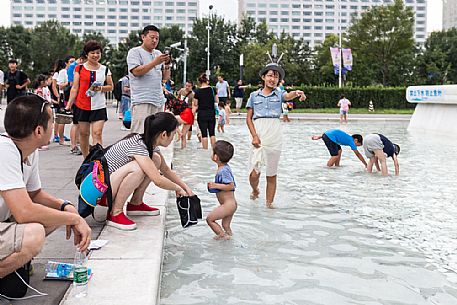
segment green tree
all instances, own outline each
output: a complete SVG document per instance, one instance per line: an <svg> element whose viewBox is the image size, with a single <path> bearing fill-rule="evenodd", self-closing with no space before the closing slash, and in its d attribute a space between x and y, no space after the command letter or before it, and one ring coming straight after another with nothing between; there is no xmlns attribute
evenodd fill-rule
<svg viewBox="0 0 457 305"><path fill-rule="evenodd" d="M239 61L239 50L236 46L238 38L236 25L226 21L219 16L213 15L210 19L210 60L211 80L214 81L216 72L223 73L228 80L232 81L238 77ZM196 19L193 24L192 35L188 42L188 46L190 51L188 59L189 75L191 79L196 79L198 75L206 71L207 65L207 30L208 18Z"/></svg>
<svg viewBox="0 0 457 305"><path fill-rule="evenodd" d="M394 5L382 6L376 6L364 12L359 20L354 20L348 32L349 46L353 49L354 63L354 69L353 74L355 83L362 85L366 85L375 83L379 83L385 86L391 85L395 85L398 80L407 75L413 70L414 51L414 14L411 8L405 6L402 0L395 0ZM401 65L400 69L397 65Z"/></svg>
<svg viewBox="0 0 457 305"><path fill-rule="evenodd" d="M28 49L33 59L32 74L34 76L40 73L43 73L51 70L54 62L58 59L63 59L68 55L74 55L76 51L77 46L80 42L79 38L75 35L71 34L69 30L64 27L57 21L48 21L38 26L33 29L30 42Z"/></svg>
<svg viewBox="0 0 457 305"><path fill-rule="evenodd" d="M1 41L0 50L0 54L2 54L1 62L2 66L7 66L7 63L10 58L16 58L19 62L19 69L23 70L29 75L32 71L32 55L30 51L30 43L32 36L31 31L21 26L15 26L7 28L0 28L0 43Z"/></svg>
<svg viewBox="0 0 457 305"><path fill-rule="evenodd" d="M113 74L113 78L114 82L115 82L128 73L128 68L126 59L128 52L131 48L139 46L142 42L141 40L140 31L132 31L124 41L120 42L114 50L113 49L111 60L111 64L110 68Z"/></svg>
<svg viewBox="0 0 457 305"><path fill-rule="evenodd" d="M315 47L314 65L315 67L315 81L319 84L332 84L334 85L338 83L338 76L334 74L334 69L331 55L330 50L331 47L337 47L339 42L338 36L332 34L327 36L323 43Z"/></svg>
<svg viewBox="0 0 457 305"><path fill-rule="evenodd" d="M432 32L426 41L423 53L418 57L419 64L418 73L422 82L428 84L436 84L457 83L457 59L455 55L457 51L457 29L453 28L448 30L436 32Z"/></svg>

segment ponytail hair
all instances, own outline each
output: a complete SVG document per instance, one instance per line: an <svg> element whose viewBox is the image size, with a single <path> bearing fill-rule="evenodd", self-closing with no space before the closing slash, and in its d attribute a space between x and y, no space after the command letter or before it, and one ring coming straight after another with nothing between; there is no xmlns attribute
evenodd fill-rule
<svg viewBox="0 0 457 305"><path fill-rule="evenodd" d="M32 84L32 88L36 90L37 89L38 89L41 83L42 82L47 80L47 76L43 74L39 74L33 82Z"/></svg>
<svg viewBox="0 0 457 305"><path fill-rule="evenodd" d="M208 77L206 73L201 74L198 78L198 82L201 84L203 83L207 83L209 82Z"/></svg>
<svg viewBox="0 0 457 305"><path fill-rule="evenodd" d="M174 115L170 113L166 112L159 112L146 117L144 124L144 132L141 136L148 150L150 158L152 158L155 146L155 142L162 132L166 132L168 136L178 127L178 122Z"/></svg>

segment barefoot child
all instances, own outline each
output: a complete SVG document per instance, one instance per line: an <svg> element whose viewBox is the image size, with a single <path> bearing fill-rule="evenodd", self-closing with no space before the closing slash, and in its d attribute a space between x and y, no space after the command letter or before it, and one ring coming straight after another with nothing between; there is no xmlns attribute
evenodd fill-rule
<svg viewBox="0 0 457 305"><path fill-rule="evenodd" d="M232 231L230 225L234 214L237 208L237 204L235 198L234 193L236 185L234 179L230 166L228 164L234 153L233 145L226 141L220 140L215 143L213 150L212 159L218 166L218 170L215 178L215 182L208 182L208 192L215 193L220 204L220 205L209 214L206 219L207 223L216 235L213 239L230 239L232 235ZM222 227L215 221L220 219L222 220Z"/></svg>
<svg viewBox="0 0 457 305"><path fill-rule="evenodd" d="M218 108L219 107L218 125L217 130L218 128L218 132L220 132L224 133L224 127L226 123L226 119L227 113L226 115L225 105L223 102L219 102Z"/></svg>

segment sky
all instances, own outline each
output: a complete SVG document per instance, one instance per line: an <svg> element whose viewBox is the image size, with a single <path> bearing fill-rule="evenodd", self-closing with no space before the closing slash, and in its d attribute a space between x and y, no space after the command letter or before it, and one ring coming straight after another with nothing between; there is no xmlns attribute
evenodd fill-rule
<svg viewBox="0 0 457 305"><path fill-rule="evenodd" d="M220 16L223 16L227 19L232 20L236 20L238 13L237 6L238 0L200 0L200 14L207 15L209 10L209 5L213 5L213 12ZM430 32L434 30L440 30L442 26L442 0L428 0L427 3L428 16L427 17L427 32ZM10 0L0 0L0 26L8 26L10 23Z"/></svg>

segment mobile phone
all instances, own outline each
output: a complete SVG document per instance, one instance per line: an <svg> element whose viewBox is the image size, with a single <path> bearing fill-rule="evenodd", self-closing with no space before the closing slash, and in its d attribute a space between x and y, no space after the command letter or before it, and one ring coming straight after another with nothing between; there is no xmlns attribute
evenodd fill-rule
<svg viewBox="0 0 457 305"><path fill-rule="evenodd" d="M169 47L165 47L164 52L164 54L169 56L169 59L164 63L166 64L170 64L171 62L171 48Z"/></svg>

